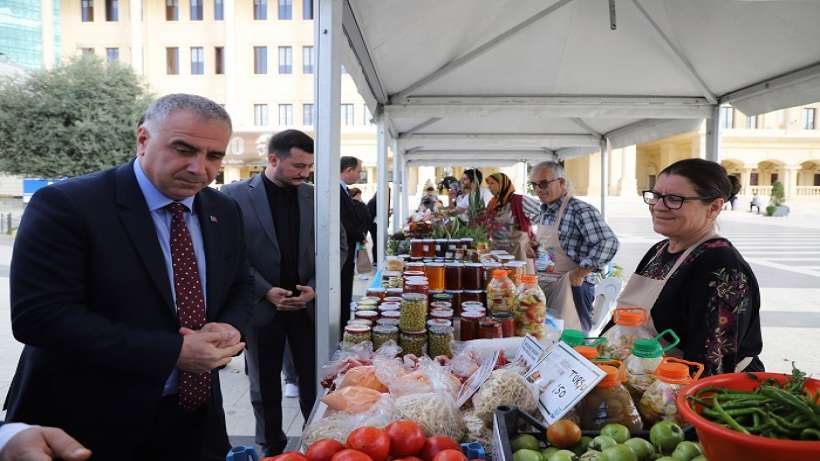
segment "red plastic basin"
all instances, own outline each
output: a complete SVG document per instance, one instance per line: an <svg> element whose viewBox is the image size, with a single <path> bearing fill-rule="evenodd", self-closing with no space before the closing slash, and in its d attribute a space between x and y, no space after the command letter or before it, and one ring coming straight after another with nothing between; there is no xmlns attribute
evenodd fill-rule
<svg viewBox="0 0 820 461"><path fill-rule="evenodd" d="M759 383L744 372L711 376L698 381L680 390L677 399L677 406L682 417L695 427L697 434L706 456L711 461L770 461L777 460L800 461L820 461L820 441L798 441L774 439L755 435L748 435L725 428L706 419L691 409L686 396L695 394L703 388L712 387L743 391L750 391L756 389ZM760 381L773 378L783 383L790 375L756 372L751 374L755 375ZM820 386L820 380L811 379L807 381L806 388L814 394Z"/></svg>

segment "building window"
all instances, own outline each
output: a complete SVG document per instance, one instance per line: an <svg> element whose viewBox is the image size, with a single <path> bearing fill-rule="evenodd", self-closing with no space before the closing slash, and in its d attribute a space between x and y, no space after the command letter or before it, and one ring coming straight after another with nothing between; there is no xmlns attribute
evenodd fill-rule
<svg viewBox="0 0 820 461"><path fill-rule="evenodd" d="M804 108L803 113L803 128L807 130L815 130L815 122L816 108Z"/></svg>
<svg viewBox="0 0 820 461"><path fill-rule="evenodd" d="M278 20L292 20L292 0L278 0L279 4L278 13Z"/></svg>
<svg viewBox="0 0 820 461"><path fill-rule="evenodd" d="M267 0L254 0L253 16L255 20L267 20Z"/></svg>
<svg viewBox="0 0 820 461"><path fill-rule="evenodd" d="M363 115L364 113L363 125L374 125L373 118L371 113L367 105L368 104L363 104Z"/></svg>
<svg viewBox="0 0 820 461"><path fill-rule="evenodd" d="M106 17L106 21L112 22L114 21L118 21L119 0L105 0Z"/></svg>
<svg viewBox="0 0 820 461"><path fill-rule="evenodd" d="M354 126L354 104L341 104L341 126Z"/></svg>
<svg viewBox="0 0 820 461"><path fill-rule="evenodd" d="M314 74L314 55L312 46L303 46L303 74Z"/></svg>
<svg viewBox="0 0 820 461"><path fill-rule="evenodd" d="M779 174L777 173L772 173L770 176L770 184L774 185L773 184L778 181L779 178Z"/></svg>
<svg viewBox="0 0 820 461"><path fill-rule="evenodd" d="M814 187L820 187L820 174L816 173L815 172L813 179L813 183Z"/></svg>
<svg viewBox="0 0 820 461"><path fill-rule="evenodd" d="M725 129L729 128L733 128L734 109L730 107L721 107L719 117L720 123L720 127Z"/></svg>
<svg viewBox="0 0 820 461"><path fill-rule="evenodd" d="M314 104L303 104L303 126L313 126L314 122Z"/></svg>
<svg viewBox="0 0 820 461"><path fill-rule="evenodd" d="M178 21L178 8L179 0L166 0L166 11L165 13L166 17L166 21Z"/></svg>
<svg viewBox="0 0 820 461"><path fill-rule="evenodd" d="M204 51L203 47L190 47L191 59L191 75L200 75L204 74Z"/></svg>
<svg viewBox="0 0 820 461"><path fill-rule="evenodd" d="M758 123L757 116L755 115L749 115L751 116L747 116L745 127L748 129L757 129L758 127Z"/></svg>
<svg viewBox="0 0 820 461"><path fill-rule="evenodd" d="M279 118L278 120L279 126L285 127L293 125L293 108L292 104L279 104Z"/></svg>
<svg viewBox="0 0 820 461"><path fill-rule="evenodd" d="M94 5L93 0L81 0L81 14L82 22L93 22L94 18Z"/></svg>
<svg viewBox="0 0 820 461"><path fill-rule="evenodd" d="M202 0L190 0L190 21L201 21L203 18L203 7Z"/></svg>
<svg viewBox="0 0 820 461"><path fill-rule="evenodd" d="M267 47L262 46L260 47L254 47L254 74L267 74Z"/></svg>
<svg viewBox="0 0 820 461"><path fill-rule="evenodd" d="M755 172L751 173L750 174L750 186L758 186L759 184L759 173L753 173Z"/></svg>
<svg viewBox="0 0 820 461"><path fill-rule="evenodd" d="M254 104L254 126L268 126L268 104Z"/></svg>
<svg viewBox="0 0 820 461"><path fill-rule="evenodd" d="M306 20L312 20L313 18L313 0L303 0L303 19Z"/></svg>
<svg viewBox="0 0 820 461"><path fill-rule="evenodd" d="M214 73L218 75L224 74L224 47L215 47L214 60L215 69L214 67Z"/></svg>
<svg viewBox="0 0 820 461"><path fill-rule="evenodd" d="M118 61L119 59L119 49L117 48L106 48L106 58L108 63L113 63Z"/></svg>
<svg viewBox="0 0 820 461"><path fill-rule="evenodd" d="M81 48L81 52L83 57L89 56L93 56L95 55L94 48Z"/></svg>
<svg viewBox="0 0 820 461"><path fill-rule="evenodd" d="M224 20L224 4L223 0L214 0L214 20Z"/></svg>
<svg viewBox="0 0 820 461"><path fill-rule="evenodd" d="M166 71L168 75L179 75L179 49L176 47L167 47L166 50Z"/></svg>
<svg viewBox="0 0 820 461"><path fill-rule="evenodd" d="M278 47L279 57L279 74L292 74L292 48L288 46L286 47Z"/></svg>

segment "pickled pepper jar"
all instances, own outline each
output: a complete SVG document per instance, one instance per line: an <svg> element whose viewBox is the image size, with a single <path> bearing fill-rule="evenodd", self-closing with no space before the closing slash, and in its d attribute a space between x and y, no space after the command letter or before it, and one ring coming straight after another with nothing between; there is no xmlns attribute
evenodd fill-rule
<svg viewBox="0 0 820 461"><path fill-rule="evenodd" d="M487 290L487 302L489 310L493 313L498 312L511 312L514 306L515 298L515 286L510 278L507 277L507 272L503 270L495 270L493 274L493 279L489 284Z"/></svg>
<svg viewBox="0 0 820 461"><path fill-rule="evenodd" d="M563 329L560 340L572 347L583 346L589 346L601 349L602 345L606 343L606 338L602 337L586 337L585 333L579 330L571 329Z"/></svg>
<svg viewBox="0 0 820 461"><path fill-rule="evenodd" d="M670 420L682 424L683 420L678 412L676 401L679 389L699 379L705 367L700 363L687 361L673 357L665 357L661 362L655 372L656 379L643 394L638 404L639 411L648 427L662 420ZM690 366L696 369L694 374L690 376Z"/></svg>
<svg viewBox="0 0 820 461"><path fill-rule="evenodd" d="M626 371L626 386L634 401L638 402L643 394L655 380L655 371L662 361L664 353L671 349L679 343L679 338L670 328L662 332L654 338L643 338L635 340L630 354L624 363ZM667 336L672 339L665 347L661 345L660 338Z"/></svg>
<svg viewBox="0 0 820 461"><path fill-rule="evenodd" d="M595 363L607 373L603 380L599 382L593 390L583 398L576 408L581 421L581 430L592 430L597 431L607 424L614 423L623 424L633 433L642 430L642 421L637 409L629 393L623 385L624 377L623 362L615 360Z"/></svg>
<svg viewBox="0 0 820 461"><path fill-rule="evenodd" d="M614 310L613 319L615 325L607 331L604 335L607 339L604 352L605 356L620 360L625 360L631 352L632 346L635 340L643 338L651 338L653 336L645 325L648 319L648 311L642 307L619 307Z"/></svg>
<svg viewBox="0 0 820 461"><path fill-rule="evenodd" d="M516 295L512 312L515 320L515 336L525 336L529 334L539 340L544 339L546 327L544 322L546 317L546 297L538 284L537 276L533 275L521 275L521 284L516 291Z"/></svg>

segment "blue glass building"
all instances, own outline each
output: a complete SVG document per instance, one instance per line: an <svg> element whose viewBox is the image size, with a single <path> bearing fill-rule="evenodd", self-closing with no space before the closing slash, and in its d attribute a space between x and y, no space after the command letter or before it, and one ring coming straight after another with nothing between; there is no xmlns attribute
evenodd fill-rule
<svg viewBox="0 0 820 461"><path fill-rule="evenodd" d="M44 43L42 34L43 24L42 2L38 0L0 0L0 53L11 62L29 69L39 69L44 67L43 56ZM60 35L59 24L60 0L51 0L53 31L53 44L55 51L55 64L59 63Z"/></svg>

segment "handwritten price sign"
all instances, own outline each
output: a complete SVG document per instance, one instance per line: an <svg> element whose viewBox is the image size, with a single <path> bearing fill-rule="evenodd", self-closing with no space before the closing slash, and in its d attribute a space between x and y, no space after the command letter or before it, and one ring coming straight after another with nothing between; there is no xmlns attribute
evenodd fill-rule
<svg viewBox="0 0 820 461"><path fill-rule="evenodd" d="M527 373L526 379L538 388L538 406L548 425L552 424L563 417L570 410L585 396L605 377L606 373L591 362L586 359L565 343L559 341L549 350L545 354L541 360Z"/></svg>

